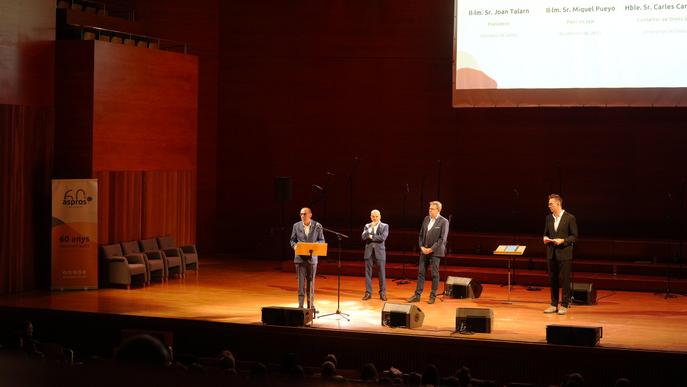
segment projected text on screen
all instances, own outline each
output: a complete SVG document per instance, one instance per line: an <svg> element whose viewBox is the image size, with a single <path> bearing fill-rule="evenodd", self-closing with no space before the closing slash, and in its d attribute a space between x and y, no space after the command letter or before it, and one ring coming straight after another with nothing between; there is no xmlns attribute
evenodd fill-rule
<svg viewBox="0 0 687 387"><path fill-rule="evenodd" d="M687 84L687 1L647 2L640 1L536 0L456 0L454 90L481 89L558 89L585 88L684 88Z"/></svg>

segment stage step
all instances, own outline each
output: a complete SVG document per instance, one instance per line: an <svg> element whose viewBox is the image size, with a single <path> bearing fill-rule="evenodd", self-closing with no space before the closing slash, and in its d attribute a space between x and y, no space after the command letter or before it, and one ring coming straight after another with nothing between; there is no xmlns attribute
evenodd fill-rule
<svg viewBox="0 0 687 387"><path fill-rule="evenodd" d="M577 257L584 257L588 259L600 259L610 261L621 261L625 262L644 261L663 263L672 263L680 256L680 244L678 240L630 239L591 237L583 235L575 245L575 253ZM500 244L518 244L527 246L526 255L536 257L545 256L545 247L543 243L541 234L516 234L465 232L452 231L449 235L447 247L449 252L455 254L465 254L488 255ZM417 251L418 231L414 229L405 229L395 228L391 225L391 233L386 242L387 249L397 251ZM343 247L347 249L356 249L361 246L360 235L356 229L350 239L345 240ZM325 235L331 248L337 248L337 241L329 235ZM349 230L339 227L334 229L348 235Z"/></svg>
<svg viewBox="0 0 687 387"><path fill-rule="evenodd" d="M678 293L687 293L687 279L671 277L668 285L668 276L652 275L622 274L576 271L574 275L574 281L593 283L596 289L651 292L665 292L669 285L671 292ZM508 267L461 266L455 265L452 260L449 264L442 262L440 271L442 282L449 276L455 276L473 278L485 283L496 284L507 284L508 278ZM511 279L512 284L527 286L548 286L548 277L545 269L522 269L517 266ZM389 286L396 278L406 278L414 281L417 277L417 263L398 263L387 261L386 269ZM362 259L356 261L342 260L341 267L341 276L364 276L364 267ZM337 275L337 261L320 259L317 271L317 275ZM295 268L292 261L283 261L281 265L283 271L294 272Z"/></svg>
<svg viewBox="0 0 687 387"><path fill-rule="evenodd" d="M634 275L666 277L669 273L675 278L687 278L687 265L680 265L676 263L637 262L626 260L591 259L584 257L577 257L573 262L575 273L595 273L621 275ZM442 263L451 266L466 267L507 268L509 258L504 256L467 254L450 254L442 259ZM511 259L511 263L516 270L540 270L545 272L547 268L546 258L542 256L524 256ZM413 252L393 251L387 251L387 263L403 263L417 265L418 261L418 254ZM363 256L363 250L349 249L341 249L341 261L361 261ZM338 249L330 249L328 257L321 259L328 262L338 260Z"/></svg>

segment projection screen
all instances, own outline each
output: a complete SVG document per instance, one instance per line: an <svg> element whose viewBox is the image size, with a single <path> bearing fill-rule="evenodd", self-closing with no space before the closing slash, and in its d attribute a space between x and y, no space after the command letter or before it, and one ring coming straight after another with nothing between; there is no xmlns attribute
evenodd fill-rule
<svg viewBox="0 0 687 387"><path fill-rule="evenodd" d="M687 0L675 2L560 0L454 0L453 69L453 107L572 106L687 106Z"/></svg>

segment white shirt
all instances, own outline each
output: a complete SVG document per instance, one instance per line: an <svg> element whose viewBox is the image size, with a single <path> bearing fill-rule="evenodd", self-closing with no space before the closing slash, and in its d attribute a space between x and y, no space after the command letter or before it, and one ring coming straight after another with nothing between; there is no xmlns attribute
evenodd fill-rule
<svg viewBox="0 0 687 387"><path fill-rule="evenodd" d="M311 224L312 226L312 221L309 225L305 225L305 223L302 224L304 224L304 228L305 236L307 237L309 236L310 228Z"/></svg>
<svg viewBox="0 0 687 387"><path fill-rule="evenodd" d="M376 234L377 228L379 224L379 221L377 224L373 226L373 223L371 223L369 229L368 228L369 237L371 240L374 234Z"/></svg>
<svg viewBox="0 0 687 387"><path fill-rule="evenodd" d="M427 231L431 230L436 221L436 219L430 217L430 220L427 227Z"/></svg>
<svg viewBox="0 0 687 387"><path fill-rule="evenodd" d="M561 211L558 217L552 214L554 218L554 227L555 231L557 231L559 224L563 214L566 211L562 210Z"/></svg>

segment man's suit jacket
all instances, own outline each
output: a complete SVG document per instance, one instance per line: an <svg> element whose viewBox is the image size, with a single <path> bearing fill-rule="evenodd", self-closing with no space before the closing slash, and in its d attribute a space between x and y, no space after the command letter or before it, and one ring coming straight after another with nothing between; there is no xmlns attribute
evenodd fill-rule
<svg viewBox="0 0 687 387"><path fill-rule="evenodd" d="M426 230L430 221L430 217L426 216L422 224L419 235L419 247L430 247L433 252L430 256L443 257L446 255L446 244L449 228L449 223L447 219L440 215L438 215L431 230Z"/></svg>
<svg viewBox="0 0 687 387"><path fill-rule="evenodd" d="M375 259L380 260L386 260L386 254L385 241L388 236L389 228L388 224L380 222L377 228L376 233L372 234L369 231L371 223L366 224L364 227L361 238L365 243L364 259L370 259L374 250ZM370 238L371 234L372 238Z"/></svg>
<svg viewBox="0 0 687 387"><path fill-rule="evenodd" d="M325 241L323 234L322 225L311 219L310 231L306 238L303 221L298 222L293 225L290 243L292 248L294 248L298 242L307 242L312 243L317 242L324 243ZM304 256L294 255L294 263L300 263L310 261L310 256L306 255ZM313 255L312 258L312 264L318 264L318 257Z"/></svg>
<svg viewBox="0 0 687 387"><path fill-rule="evenodd" d="M560 245L556 245L553 243L547 243L547 259L551 260L555 257L559 260L570 260L573 256L573 246L578 236L578 229L575 216L566 211L565 211L562 216L557 230L554 229L554 218L552 214L549 214L546 218L545 222L544 235L552 239L562 238L566 241Z"/></svg>

